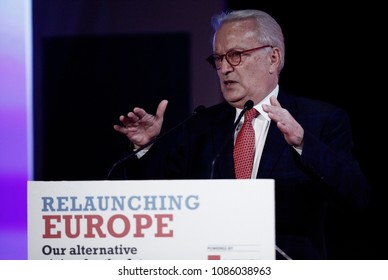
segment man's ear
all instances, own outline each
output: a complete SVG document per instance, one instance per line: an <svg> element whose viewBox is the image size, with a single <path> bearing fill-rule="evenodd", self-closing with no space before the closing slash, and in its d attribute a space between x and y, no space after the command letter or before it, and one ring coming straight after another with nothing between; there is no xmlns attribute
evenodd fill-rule
<svg viewBox="0 0 388 280"><path fill-rule="evenodd" d="M270 57L270 73L277 73L280 63L280 52L279 48L274 47L271 52Z"/></svg>

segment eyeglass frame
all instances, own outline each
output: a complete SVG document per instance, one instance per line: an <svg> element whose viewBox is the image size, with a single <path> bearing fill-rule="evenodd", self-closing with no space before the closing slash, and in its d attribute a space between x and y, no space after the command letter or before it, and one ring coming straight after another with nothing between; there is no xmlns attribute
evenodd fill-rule
<svg viewBox="0 0 388 280"><path fill-rule="evenodd" d="M221 55L213 53L208 58L207 56L206 60L213 68L217 70L221 69L221 64L225 56L226 61L233 67L240 65L242 60L242 54L252 51L254 51L269 47L273 48L275 46L271 45L265 45L263 46L262 46L246 50L242 51L240 51L233 49L230 50L224 54ZM228 57L228 53L229 54L232 53L238 54L239 58L238 64L234 63L233 64L229 61ZM220 65L218 68L216 65L215 59L218 58L220 61Z"/></svg>

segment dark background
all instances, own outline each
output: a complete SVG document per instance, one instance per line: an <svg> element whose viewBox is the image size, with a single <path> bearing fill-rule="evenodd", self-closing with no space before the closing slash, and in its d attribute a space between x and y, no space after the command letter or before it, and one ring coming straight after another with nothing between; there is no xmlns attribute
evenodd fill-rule
<svg viewBox="0 0 388 280"><path fill-rule="evenodd" d="M103 1L86 0L74 1L60 0L54 1L34 0L33 4L34 96L34 180L104 180L112 165L129 151L129 142L112 129L120 114L125 114L135 106L141 106L153 113L161 99L169 99L164 129L168 129L189 115L197 105L209 106L221 100L216 75L204 60L211 51L211 35L210 16L226 9L256 8L269 12L282 26L286 44L285 67L281 74L280 85L294 94L327 101L345 109L351 117L354 135L355 153L372 186L371 206L365 211L357 215L335 211L328 226L330 257L334 259L385 259L387 229L385 225L386 208L384 204L387 193L385 179L386 154L383 144L385 126L381 97L381 83L385 81L381 71L384 43L383 17L379 15L381 9L371 2L340 6L338 1L322 1L306 4L272 1L193 1L166 0L162 1L134 1L125 0Z"/></svg>

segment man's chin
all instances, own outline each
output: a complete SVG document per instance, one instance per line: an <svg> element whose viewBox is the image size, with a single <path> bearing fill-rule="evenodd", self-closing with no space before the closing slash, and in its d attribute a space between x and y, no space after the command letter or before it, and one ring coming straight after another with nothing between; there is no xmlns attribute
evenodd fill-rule
<svg viewBox="0 0 388 280"><path fill-rule="evenodd" d="M231 96L227 95L224 94L224 98L231 106L235 107L240 108L242 109L244 106L245 102L244 98L232 98Z"/></svg>

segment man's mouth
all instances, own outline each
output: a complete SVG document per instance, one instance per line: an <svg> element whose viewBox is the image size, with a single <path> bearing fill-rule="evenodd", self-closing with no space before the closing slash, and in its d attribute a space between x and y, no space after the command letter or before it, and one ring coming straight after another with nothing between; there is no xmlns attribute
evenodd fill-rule
<svg viewBox="0 0 388 280"><path fill-rule="evenodd" d="M229 86L237 82L229 80L228 81L224 81L224 85L227 86Z"/></svg>

